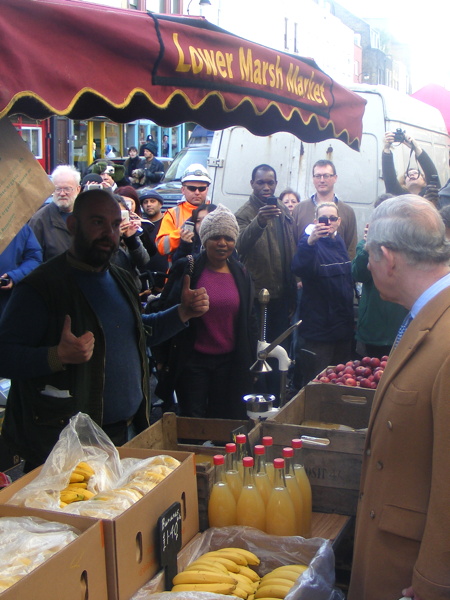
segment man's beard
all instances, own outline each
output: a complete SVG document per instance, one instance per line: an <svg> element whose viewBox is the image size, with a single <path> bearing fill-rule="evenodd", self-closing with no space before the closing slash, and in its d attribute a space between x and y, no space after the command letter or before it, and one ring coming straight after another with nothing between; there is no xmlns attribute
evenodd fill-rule
<svg viewBox="0 0 450 600"><path fill-rule="evenodd" d="M118 248L109 238L102 238L91 241L86 238L82 231L78 230L74 239L74 248L76 253L76 257L81 261L95 268L103 268L109 265L111 258ZM110 250L101 249L97 246L106 244L110 246Z"/></svg>

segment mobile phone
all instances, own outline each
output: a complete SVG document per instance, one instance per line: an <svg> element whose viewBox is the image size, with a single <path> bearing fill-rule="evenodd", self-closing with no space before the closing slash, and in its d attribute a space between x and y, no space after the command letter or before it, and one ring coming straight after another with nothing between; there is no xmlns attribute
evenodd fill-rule
<svg viewBox="0 0 450 600"><path fill-rule="evenodd" d="M438 187L438 175L436 174L432 174L430 177L429 185L431 185L437 187Z"/></svg>
<svg viewBox="0 0 450 600"><path fill-rule="evenodd" d="M327 226L329 226L329 221L328 217L324 216L320 216L318 219L318 222Z"/></svg>
<svg viewBox="0 0 450 600"><path fill-rule="evenodd" d="M124 209L122 210L121 211L121 215L122 221L124 221L127 223L129 223L130 219L130 215L128 210Z"/></svg>
<svg viewBox="0 0 450 600"><path fill-rule="evenodd" d="M267 198L266 204L270 205L277 206L278 202L278 201L277 197L273 196L271 196Z"/></svg>
<svg viewBox="0 0 450 600"><path fill-rule="evenodd" d="M90 183L84 186L84 191L86 191L98 189L103 189L103 188L102 184L98 183Z"/></svg>
<svg viewBox="0 0 450 600"><path fill-rule="evenodd" d="M11 278L9 277L0 277L0 287L3 287L9 285L11 281Z"/></svg>
<svg viewBox="0 0 450 600"><path fill-rule="evenodd" d="M183 226L184 229L190 232L194 232L194 230L195 226L193 222L188 220L188 221L185 222Z"/></svg>

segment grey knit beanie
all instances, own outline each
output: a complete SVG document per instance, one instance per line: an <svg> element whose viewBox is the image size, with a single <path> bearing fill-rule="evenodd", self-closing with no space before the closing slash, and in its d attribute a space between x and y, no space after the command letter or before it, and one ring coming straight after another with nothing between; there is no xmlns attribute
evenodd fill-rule
<svg viewBox="0 0 450 600"><path fill-rule="evenodd" d="M217 208L205 216L201 224L199 233L202 245L204 246L207 240L216 236L227 236L236 241L239 233L239 227L236 219L234 215L227 207L222 204L218 204Z"/></svg>

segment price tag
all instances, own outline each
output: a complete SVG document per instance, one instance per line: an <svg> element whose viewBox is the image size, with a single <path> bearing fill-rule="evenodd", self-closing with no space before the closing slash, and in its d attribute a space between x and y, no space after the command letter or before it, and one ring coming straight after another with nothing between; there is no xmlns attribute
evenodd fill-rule
<svg viewBox="0 0 450 600"><path fill-rule="evenodd" d="M172 587L172 581L177 573L177 555L181 548L182 541L181 534L181 526L182 522L181 511L181 503L175 502L159 517L157 526L158 536L158 543L160 559L160 564L165 572L165 586L166 590L170 591Z"/></svg>

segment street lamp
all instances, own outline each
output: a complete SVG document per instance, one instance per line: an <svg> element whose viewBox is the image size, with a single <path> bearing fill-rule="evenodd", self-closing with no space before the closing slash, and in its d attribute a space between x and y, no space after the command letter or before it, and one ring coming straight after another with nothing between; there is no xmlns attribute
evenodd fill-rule
<svg viewBox="0 0 450 600"><path fill-rule="evenodd" d="M211 5L211 4L210 0L200 0L199 2L199 6ZM188 16L190 14L189 10L190 4L191 4L193 0L190 0L187 6L187 12Z"/></svg>

